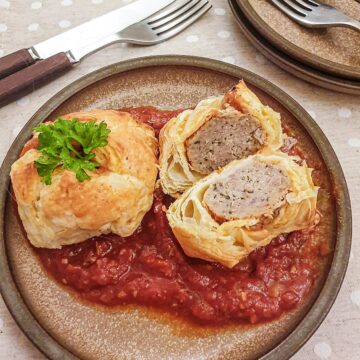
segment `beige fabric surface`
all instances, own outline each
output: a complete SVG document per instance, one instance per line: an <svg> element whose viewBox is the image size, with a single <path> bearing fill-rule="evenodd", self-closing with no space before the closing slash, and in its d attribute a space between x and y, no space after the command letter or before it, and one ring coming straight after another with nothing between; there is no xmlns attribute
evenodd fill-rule
<svg viewBox="0 0 360 360"><path fill-rule="evenodd" d="M314 117L329 139L335 150L343 167L350 191L353 213L353 241L352 254L346 278L336 302L326 319L314 335L293 358L294 360L329 359L354 360L360 357L360 268L360 219L360 97L341 94L315 87L292 76L269 62L249 44L239 30L229 8L226 0L212 0L214 9L194 25L175 38L157 46L144 48L124 45L114 45L88 58L79 66L55 81L14 103L0 109L0 161L1 163L14 138L35 111L47 100L66 85L91 71L118 61L147 55L162 54L184 54L206 56L236 64L255 72L277 85L298 101ZM130 2L132 0L0 0L0 56L34 44L80 23ZM2 300L0 298L0 359L44 359L43 355L24 336L11 317Z"/></svg>

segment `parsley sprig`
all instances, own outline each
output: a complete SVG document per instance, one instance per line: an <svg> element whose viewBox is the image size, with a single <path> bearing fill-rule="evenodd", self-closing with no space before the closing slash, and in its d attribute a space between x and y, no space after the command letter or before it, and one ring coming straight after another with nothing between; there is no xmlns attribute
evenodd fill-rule
<svg viewBox="0 0 360 360"><path fill-rule="evenodd" d="M106 123L103 122L97 125L95 121L87 122L80 122L75 118L69 120L65 120L59 117L54 123L49 125L41 124L34 129L39 135L38 140L39 144L38 149L42 155L35 161L35 166L39 175L45 184L50 185L52 181L52 172L58 167L70 170L76 173L76 177L78 181L82 182L90 178L86 171L91 171L100 166L92 159L96 156L92 151L96 148L105 146L109 143L107 139L110 131L107 127Z"/></svg>

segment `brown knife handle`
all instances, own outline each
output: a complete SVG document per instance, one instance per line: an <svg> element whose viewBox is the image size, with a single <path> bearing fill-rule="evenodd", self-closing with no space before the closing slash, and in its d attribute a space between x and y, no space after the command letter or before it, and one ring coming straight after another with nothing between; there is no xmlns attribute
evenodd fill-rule
<svg viewBox="0 0 360 360"><path fill-rule="evenodd" d="M35 62L34 58L32 57L27 49L22 49L15 52L0 58L0 79L10 75L22 69L31 65Z"/></svg>
<svg viewBox="0 0 360 360"><path fill-rule="evenodd" d="M39 61L34 64L7 77L1 80L0 81L0 106L4 105L18 98L27 92L30 92L44 83L51 80L62 72L72 67L72 65L65 53L60 53L46 59Z"/></svg>

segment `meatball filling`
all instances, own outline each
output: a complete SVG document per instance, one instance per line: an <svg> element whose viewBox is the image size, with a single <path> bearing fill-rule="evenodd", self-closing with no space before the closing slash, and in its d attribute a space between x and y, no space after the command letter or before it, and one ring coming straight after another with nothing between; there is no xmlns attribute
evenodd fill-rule
<svg viewBox="0 0 360 360"><path fill-rule="evenodd" d="M229 220L251 218L249 217L266 218L276 216L276 210L286 202L286 195L290 189L290 180L286 173L281 166L272 164L258 162L255 159L244 166L238 168L225 177L219 179L215 182L211 184L204 194L204 201L207 207L213 216L217 221L222 222Z"/></svg>
<svg viewBox="0 0 360 360"><path fill-rule="evenodd" d="M266 136L258 119L248 114L244 115L231 107L221 111L219 115L211 118L194 134L186 140L185 147L186 145L188 160L192 168L196 171L202 174L209 174L215 170L226 165L233 160L243 158L248 156L254 154L261 149L266 140Z"/></svg>

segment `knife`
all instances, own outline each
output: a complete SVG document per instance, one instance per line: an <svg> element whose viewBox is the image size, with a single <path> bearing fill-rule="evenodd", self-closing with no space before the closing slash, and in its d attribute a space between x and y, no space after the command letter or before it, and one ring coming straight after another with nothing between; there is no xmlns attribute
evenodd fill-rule
<svg viewBox="0 0 360 360"><path fill-rule="evenodd" d="M33 46L27 49L22 49L1 58L0 59L0 79L6 78L8 84L13 85L11 79L18 81L20 76L24 79L21 89L33 87L55 75L65 70L70 68L81 60L72 56L71 49L83 48L95 44L135 23L139 22L157 12L175 1L176 0L139 0L131 4L124 6L99 17L84 23L76 27ZM9 96L15 91L9 89Z"/></svg>

